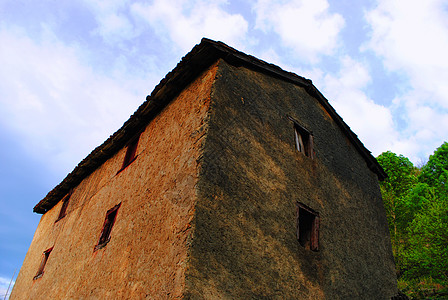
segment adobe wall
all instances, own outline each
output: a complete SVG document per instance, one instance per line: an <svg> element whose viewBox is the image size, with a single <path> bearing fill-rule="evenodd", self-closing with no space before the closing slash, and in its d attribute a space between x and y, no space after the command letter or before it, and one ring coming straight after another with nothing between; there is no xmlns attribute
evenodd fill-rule
<svg viewBox="0 0 448 300"><path fill-rule="evenodd" d="M220 61L211 101L210 124L205 146L200 179L198 183L198 200L194 222L195 230L186 280L188 297L200 299L388 299L397 293L393 257L377 177L368 169L364 160L321 106L301 88L242 67L235 67ZM307 205L321 214L319 252L305 250L296 239L296 201ZM312 160L295 150L293 124L286 115L293 117L314 134L316 158Z"/></svg>
<svg viewBox="0 0 448 300"><path fill-rule="evenodd" d="M141 299L147 297L154 299L169 299L183 297L187 252L195 201L195 185L197 181L198 158L202 144L209 107L211 86L215 78L216 66L212 66L171 102L146 128L140 137L136 160L125 169L117 174L122 164L126 149L122 149L75 188L65 217L55 223L61 207L61 202L42 216L12 293L11 299L57 299L61 298L78 299L86 298L101 299ZM95 251L107 210L121 203L111 235L111 239L105 248ZM43 251L54 246L41 278L33 280L40 263Z"/></svg>

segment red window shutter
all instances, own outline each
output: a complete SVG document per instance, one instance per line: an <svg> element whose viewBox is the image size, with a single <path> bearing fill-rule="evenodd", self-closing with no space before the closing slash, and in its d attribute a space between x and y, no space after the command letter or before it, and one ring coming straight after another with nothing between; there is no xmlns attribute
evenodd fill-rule
<svg viewBox="0 0 448 300"><path fill-rule="evenodd" d="M67 195L66 194L62 200L62 204L57 220L54 222L56 222L65 217L70 198L72 193L72 191L70 191Z"/></svg>
<svg viewBox="0 0 448 300"><path fill-rule="evenodd" d="M296 232L297 240L300 241L300 207L298 203L296 206Z"/></svg>
<svg viewBox="0 0 448 300"><path fill-rule="evenodd" d="M122 171L136 159L137 148L141 132L138 135L133 138L134 139L130 141L127 147L124 159L121 167L117 174L121 172Z"/></svg>
<svg viewBox="0 0 448 300"><path fill-rule="evenodd" d="M120 203L115 206L109 210L107 211L105 219L99 240L97 245L95 246L94 251L95 251L104 247L110 240L110 235L117 216L117 212L121 205L121 203Z"/></svg>
<svg viewBox="0 0 448 300"><path fill-rule="evenodd" d="M314 140L312 135L310 133L309 137L309 141L308 150L309 155L308 156L312 159L314 159L314 143L313 139Z"/></svg>
<svg viewBox="0 0 448 300"><path fill-rule="evenodd" d="M138 139L136 139L133 141L128 145L123 164L122 168L124 168L132 162L135 157L136 152L138 144Z"/></svg>
<svg viewBox="0 0 448 300"><path fill-rule="evenodd" d="M312 224L311 235L311 241L310 250L314 251L318 251L319 249L318 245L319 243L319 225L320 221L318 216L315 216L315 217Z"/></svg>
<svg viewBox="0 0 448 300"><path fill-rule="evenodd" d="M43 256L38 270L36 275L35 275L33 279L35 279L39 278L43 275L45 266L48 260L50 254L53 249L53 247L48 249L43 252Z"/></svg>

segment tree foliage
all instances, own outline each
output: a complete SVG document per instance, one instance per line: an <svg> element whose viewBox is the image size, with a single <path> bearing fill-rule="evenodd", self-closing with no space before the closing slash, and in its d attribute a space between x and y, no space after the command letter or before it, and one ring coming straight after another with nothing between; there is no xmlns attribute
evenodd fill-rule
<svg viewBox="0 0 448 300"><path fill-rule="evenodd" d="M393 251L396 263L398 277L409 282L421 282L437 280L443 282L441 286L448 287L448 159L448 143L444 142L430 157L427 163L420 169L416 168L408 158L389 151L382 153L377 159L389 177L380 183L381 191L389 225Z"/></svg>
<svg viewBox="0 0 448 300"><path fill-rule="evenodd" d="M419 181L426 183L430 186L435 188L436 193L441 197L446 197L448 190L448 182L447 184L448 176L448 142L444 142L439 148L437 148L433 155L431 155L427 164L422 167L421 173L419 177Z"/></svg>
<svg viewBox="0 0 448 300"><path fill-rule="evenodd" d="M406 271L405 276L409 278L424 277L429 277L444 280L448 280L448 205L447 201L442 201L438 200L429 202L426 207L417 213L409 229L409 248L406 253Z"/></svg>
<svg viewBox="0 0 448 300"><path fill-rule="evenodd" d="M381 154L377 159L384 169L388 176L380 185L389 226L389 231L391 236L392 248L396 263L397 268L397 272L400 272L403 266L403 247L405 247L403 240L407 233L406 229L408 225L412 220L414 210L410 208L409 197L410 192L417 181L415 168L410 160L402 155L398 155L389 151Z"/></svg>

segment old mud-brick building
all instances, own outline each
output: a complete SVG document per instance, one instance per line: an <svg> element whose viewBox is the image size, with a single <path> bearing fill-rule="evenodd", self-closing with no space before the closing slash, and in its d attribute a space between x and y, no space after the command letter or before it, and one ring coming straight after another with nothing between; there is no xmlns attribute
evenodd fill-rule
<svg viewBox="0 0 448 300"><path fill-rule="evenodd" d="M34 211L42 216L12 293L12 299L336 299L388 299L397 294L394 264L387 224L378 182L385 177L385 173L371 154L310 81L222 44L204 38L159 84L122 128L91 153L57 186L35 206Z"/></svg>

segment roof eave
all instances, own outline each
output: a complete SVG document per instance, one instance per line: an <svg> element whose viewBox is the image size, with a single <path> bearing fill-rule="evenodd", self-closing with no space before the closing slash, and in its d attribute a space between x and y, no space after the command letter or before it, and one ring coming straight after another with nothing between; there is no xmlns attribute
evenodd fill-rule
<svg viewBox="0 0 448 300"><path fill-rule="evenodd" d="M100 166L126 144L130 138L140 131L152 119L193 80L203 71L219 59L224 59L227 63L237 66L243 66L295 84L304 87L309 94L317 99L333 118L338 125L348 137L366 161L369 168L382 180L387 176L382 168L349 127L336 112L326 99L313 84L311 80L283 70L279 67L261 60L230 47L223 43L204 38L186 55L182 59L172 71L167 74L146 98L146 100L124 124L121 128L112 135L101 145L96 148L84 159L69 174L34 207L33 212L44 214L55 205L73 188Z"/></svg>

